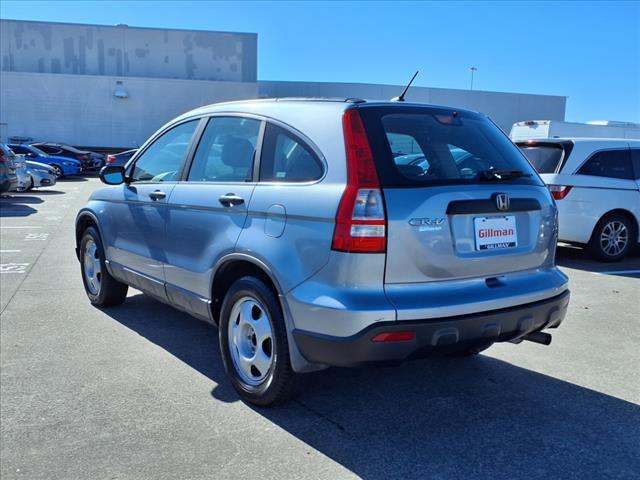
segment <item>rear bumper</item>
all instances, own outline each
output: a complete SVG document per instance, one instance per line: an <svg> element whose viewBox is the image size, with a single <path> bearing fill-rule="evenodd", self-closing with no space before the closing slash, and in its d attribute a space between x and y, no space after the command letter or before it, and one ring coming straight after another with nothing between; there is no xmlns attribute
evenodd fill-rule
<svg viewBox="0 0 640 480"><path fill-rule="evenodd" d="M545 328L555 328L562 322L566 314L570 295L570 291L566 290L561 294L549 299L514 307L491 311L438 319L400 321L396 322L380 322L348 337L336 337L295 329L292 334L300 352L310 363L334 366L356 366L374 363L399 362L407 359L448 353L479 343L515 340L529 333L539 331ZM415 333L414 340L394 342L373 342L372 339L379 333L400 332L410 331Z"/></svg>

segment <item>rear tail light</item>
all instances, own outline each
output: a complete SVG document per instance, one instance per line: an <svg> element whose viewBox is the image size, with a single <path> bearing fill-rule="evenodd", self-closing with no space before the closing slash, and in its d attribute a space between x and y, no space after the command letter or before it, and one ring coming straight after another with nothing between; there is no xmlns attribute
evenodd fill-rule
<svg viewBox="0 0 640 480"><path fill-rule="evenodd" d="M386 249L386 218L383 197L372 154L360 116L357 109L350 109L345 112L343 118L343 125L347 164L347 185L340 202L337 213L332 245L332 250L357 253L384 253Z"/></svg>
<svg viewBox="0 0 640 480"><path fill-rule="evenodd" d="M555 200L562 200L568 195L572 188L572 186L558 185L549 185L548 187L551 194Z"/></svg>
<svg viewBox="0 0 640 480"><path fill-rule="evenodd" d="M109 154L108 156L107 154L106 162L107 164L111 164L111 163L115 162L116 158L115 155Z"/></svg>
<svg viewBox="0 0 640 480"><path fill-rule="evenodd" d="M410 341L415 339L415 332L411 331L401 331L397 332L391 332L381 333L372 338L372 342L391 342Z"/></svg>

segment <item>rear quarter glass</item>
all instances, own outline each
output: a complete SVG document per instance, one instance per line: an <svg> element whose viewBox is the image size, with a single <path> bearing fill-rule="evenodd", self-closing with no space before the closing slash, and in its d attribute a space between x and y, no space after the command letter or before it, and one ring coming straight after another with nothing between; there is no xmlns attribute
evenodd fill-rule
<svg viewBox="0 0 640 480"><path fill-rule="evenodd" d="M357 106L363 120L382 187L409 188L445 185L464 185L500 183L543 186L542 182L534 169L519 150L498 127L483 115L461 110L422 106ZM479 173L490 168L501 170L518 170L523 172L524 176L505 180L488 180Z"/></svg>

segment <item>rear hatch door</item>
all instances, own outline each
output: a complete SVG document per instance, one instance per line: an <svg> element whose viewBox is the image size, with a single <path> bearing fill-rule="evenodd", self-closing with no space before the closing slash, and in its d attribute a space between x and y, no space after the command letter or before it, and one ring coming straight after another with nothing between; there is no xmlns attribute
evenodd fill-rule
<svg viewBox="0 0 640 480"><path fill-rule="evenodd" d="M493 276L541 267L552 253L555 230L555 209L549 193L536 173L519 151L498 128L485 117L475 113L428 107L408 106L362 107L361 112L372 148L384 194L388 232L385 283L413 283Z"/></svg>

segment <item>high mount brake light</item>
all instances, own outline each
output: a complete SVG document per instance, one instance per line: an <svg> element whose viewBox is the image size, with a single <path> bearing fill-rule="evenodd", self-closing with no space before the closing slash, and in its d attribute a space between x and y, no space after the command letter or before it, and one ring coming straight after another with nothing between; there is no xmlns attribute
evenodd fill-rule
<svg viewBox="0 0 640 480"><path fill-rule="evenodd" d="M386 249L386 217L383 197L373 157L359 112L355 107L344 112L343 119L343 126L347 164L347 185L341 199L336 216L332 246L333 250L358 253L384 253Z"/></svg>

